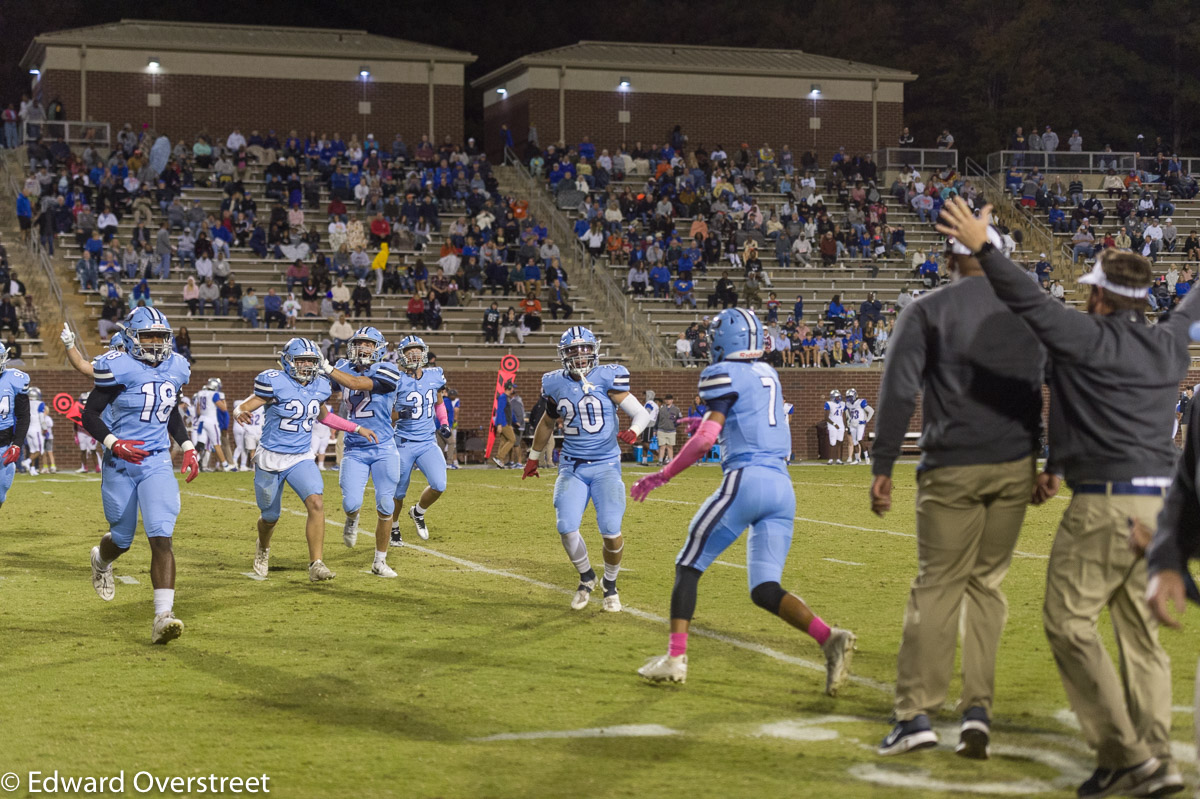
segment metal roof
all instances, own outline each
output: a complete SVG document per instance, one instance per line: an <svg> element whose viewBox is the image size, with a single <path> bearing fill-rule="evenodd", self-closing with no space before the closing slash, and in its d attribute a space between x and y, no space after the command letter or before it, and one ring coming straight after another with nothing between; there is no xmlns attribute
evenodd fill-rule
<svg viewBox="0 0 1200 799"><path fill-rule="evenodd" d="M472 82L472 87L477 88L505 79L525 67L546 66L591 69L623 69L668 72L682 72L816 78L881 79L905 82L915 80L917 76L911 72L793 50L617 42L581 41L575 44L524 56L503 66Z"/></svg>
<svg viewBox="0 0 1200 799"><path fill-rule="evenodd" d="M45 47L55 45L107 47L121 49L150 49L158 51L185 51L266 55L312 56L453 62L467 64L474 62L477 56L467 52L369 33L362 30L350 30L137 20L122 20L114 23L44 33L34 38L21 61L23 66L33 66L40 62Z"/></svg>

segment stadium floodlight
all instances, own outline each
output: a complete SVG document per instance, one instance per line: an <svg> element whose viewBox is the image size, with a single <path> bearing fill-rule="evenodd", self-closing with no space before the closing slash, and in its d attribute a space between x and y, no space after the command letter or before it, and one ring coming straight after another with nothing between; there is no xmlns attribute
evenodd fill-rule
<svg viewBox="0 0 1200 799"><path fill-rule="evenodd" d="M39 77L42 71L38 68L29 68L29 74L35 77Z"/></svg>
<svg viewBox="0 0 1200 799"><path fill-rule="evenodd" d="M629 78L622 76L619 81L618 87L620 90L627 91L631 88L631 82Z"/></svg>
<svg viewBox="0 0 1200 799"><path fill-rule="evenodd" d="M370 77L370 72L369 67L365 65L360 67L359 74L360 78L366 79Z"/></svg>
<svg viewBox="0 0 1200 799"><path fill-rule="evenodd" d="M152 71L156 71L160 68L161 64L159 58L155 57L150 57L148 60L148 68Z"/></svg>
<svg viewBox="0 0 1200 799"><path fill-rule="evenodd" d="M810 95L815 98L821 95L821 89L820 84L813 83L811 84Z"/></svg>
<svg viewBox="0 0 1200 799"><path fill-rule="evenodd" d="M502 98L507 96L508 90L504 87L500 87L495 90Z"/></svg>

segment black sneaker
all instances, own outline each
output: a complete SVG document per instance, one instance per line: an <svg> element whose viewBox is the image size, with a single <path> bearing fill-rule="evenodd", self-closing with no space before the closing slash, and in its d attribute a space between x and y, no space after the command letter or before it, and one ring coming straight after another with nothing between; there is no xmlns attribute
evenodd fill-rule
<svg viewBox="0 0 1200 799"><path fill-rule="evenodd" d="M956 754L966 758L984 760L989 759L990 724L986 710L981 707L971 707L963 714L960 731L960 740L955 750Z"/></svg>
<svg viewBox="0 0 1200 799"><path fill-rule="evenodd" d="M908 721L898 722L878 748L878 755L885 756L901 754L906 752L935 747L938 741L937 735L932 729L927 715L921 714Z"/></svg>
<svg viewBox="0 0 1200 799"><path fill-rule="evenodd" d="M390 547L401 547L404 545L399 525L398 523L394 523L390 535Z"/></svg>
<svg viewBox="0 0 1200 799"><path fill-rule="evenodd" d="M1159 767L1148 777L1132 789L1131 793L1136 796L1151 797L1165 797L1183 791L1185 787L1183 780L1177 769L1170 762L1160 761Z"/></svg>
<svg viewBox="0 0 1200 799"><path fill-rule="evenodd" d="M1146 796L1151 794L1137 792L1150 783L1163 765L1157 758L1152 757L1142 763L1129 767L1118 769L1097 768L1089 779L1077 789L1078 799L1099 799L1115 794L1126 794Z"/></svg>

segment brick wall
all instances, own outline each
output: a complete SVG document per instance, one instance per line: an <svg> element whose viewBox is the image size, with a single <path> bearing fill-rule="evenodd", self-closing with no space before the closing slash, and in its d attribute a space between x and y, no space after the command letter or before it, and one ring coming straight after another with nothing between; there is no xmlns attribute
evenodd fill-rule
<svg viewBox="0 0 1200 799"><path fill-rule="evenodd" d="M708 97L631 92L623 96L615 92L568 91L564 94L567 142L575 146L587 134L599 148L615 149L624 141L631 148L639 139L645 146L664 143L675 124L681 125L692 147L702 144L711 149L720 143L731 153L744 140L756 150L765 140L777 149L786 142L797 153L812 148L814 139L808 123L813 110L811 99ZM558 139L558 93L553 89L528 90L491 106L485 111L486 145L492 158L502 146L496 138L501 124L507 122L515 141L522 146L530 124L536 125L542 147ZM823 127L816 132L816 151L824 163L840 145L853 154L871 151L871 103L855 101L819 100L816 108ZM903 104L879 102L878 107L878 140L881 147L894 144L903 126ZM626 127L617 122L623 100L632 120Z"/></svg>
<svg viewBox="0 0 1200 799"><path fill-rule="evenodd" d="M364 119L358 112L358 102L364 99L364 85L345 81L330 81L211 77L188 75L164 75L153 79L155 91L162 95L162 104L155 112L158 131L174 139L182 137L189 141L201 129L224 138L235 125L245 133L255 128L264 134L273 127L281 139L293 128L303 137L312 129L332 135L337 130L347 141L354 134L361 140L368 131L387 144L398 131L411 146L428 130L428 88L425 84L365 83L365 99L372 103L372 113ZM88 72L88 118L113 124L114 132L127 121L136 127L151 122L153 109L146 106L146 95L152 91L152 76L139 73ZM436 85L434 92L435 141L449 135L455 143L463 142L463 87ZM68 118L75 119L80 111L79 72L59 69L42 77L45 98L61 97L66 107Z"/></svg>

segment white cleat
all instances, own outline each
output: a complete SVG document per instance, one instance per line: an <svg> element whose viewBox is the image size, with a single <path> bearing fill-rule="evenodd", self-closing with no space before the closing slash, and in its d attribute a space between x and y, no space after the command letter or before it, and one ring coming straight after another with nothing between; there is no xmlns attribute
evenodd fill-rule
<svg viewBox="0 0 1200 799"><path fill-rule="evenodd" d="M833 465L834 463L832 459L830 459L827 463L827 465Z"/></svg>
<svg viewBox="0 0 1200 799"><path fill-rule="evenodd" d="M224 463L222 469L226 472L233 472L238 470L235 465L228 463Z"/></svg>
<svg viewBox="0 0 1200 799"><path fill-rule="evenodd" d="M152 627L152 644L165 644L180 637L184 629L183 623L178 619L174 617L173 612L169 611L155 615Z"/></svg>
<svg viewBox="0 0 1200 799"><path fill-rule="evenodd" d="M620 612L622 609L622 605L618 594L614 592L614 593L603 596L603 610L609 612Z"/></svg>
<svg viewBox="0 0 1200 799"><path fill-rule="evenodd" d="M353 548L356 544L359 520L359 516L347 516L344 523L343 530L343 541L346 547Z"/></svg>
<svg viewBox="0 0 1200 799"><path fill-rule="evenodd" d="M31 477L36 477L39 473L37 468L31 465L29 468L29 473Z"/></svg>
<svg viewBox="0 0 1200 799"><path fill-rule="evenodd" d="M638 674L644 678L653 682L666 682L685 683L687 674L687 654L673 657L665 654L650 658L645 665L638 669Z"/></svg>
<svg viewBox="0 0 1200 799"><path fill-rule="evenodd" d="M322 560L316 560L311 563L309 567L309 578L311 582L317 582L331 580L337 575L325 565Z"/></svg>
<svg viewBox="0 0 1200 799"><path fill-rule="evenodd" d="M391 531L389 543L391 547L400 547L404 546L399 524L398 522L394 522Z"/></svg>
<svg viewBox="0 0 1200 799"><path fill-rule="evenodd" d="M597 583L597 579L595 577L586 581L581 580L571 602L571 608L575 610L580 610L586 607L590 600L590 596Z"/></svg>
<svg viewBox="0 0 1200 799"><path fill-rule="evenodd" d="M374 561L371 571L371 574L385 578L397 578L398 576L397 572L389 566L386 561Z"/></svg>
<svg viewBox="0 0 1200 799"><path fill-rule="evenodd" d="M93 587L102 600L107 601L113 600L115 596L115 584L113 576L111 562L106 568L102 569L97 565L100 558L100 546L94 546L91 551L91 563Z"/></svg>
<svg viewBox="0 0 1200 799"><path fill-rule="evenodd" d="M57 470L56 466L51 466L49 469L49 473L52 474L57 474Z"/></svg>
<svg viewBox="0 0 1200 799"><path fill-rule="evenodd" d="M827 678L825 691L828 696L835 697L850 675L850 667L856 642L856 636L850 631L838 628L833 628L829 637L822 647L826 660Z"/></svg>
<svg viewBox="0 0 1200 799"><path fill-rule="evenodd" d="M87 467L83 466L76 470L75 469L75 473L86 473L89 471Z"/></svg>
<svg viewBox="0 0 1200 799"><path fill-rule="evenodd" d="M429 540L429 531L425 521L424 514L418 514L416 511L417 506L415 505L410 508L409 515L415 525L418 535L421 540Z"/></svg>
<svg viewBox="0 0 1200 799"><path fill-rule="evenodd" d="M269 571L269 547L264 549L261 545L261 543L256 541L256 552L253 563L253 572L257 575L263 578L267 578Z"/></svg>

